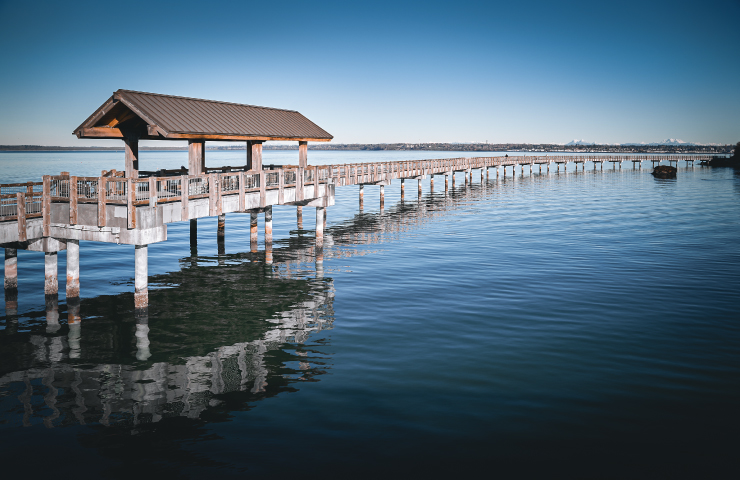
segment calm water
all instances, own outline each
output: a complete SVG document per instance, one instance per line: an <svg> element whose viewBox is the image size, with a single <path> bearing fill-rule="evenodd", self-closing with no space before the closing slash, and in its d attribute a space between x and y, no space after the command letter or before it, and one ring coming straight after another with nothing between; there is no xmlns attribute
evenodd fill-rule
<svg viewBox="0 0 740 480"><path fill-rule="evenodd" d="M328 208L328 231L323 266L317 270L313 248L314 210L305 207L303 229L297 229L295 207L274 207L275 264L266 266L263 252L249 253L249 216L228 214L225 247L219 252L214 218L200 221L197 252L190 250L187 223L168 226L168 241L149 247L150 307L148 334L137 328L133 313L133 247L81 242L81 329L67 327L63 280L65 253L59 253L61 326L47 326L43 290L43 253L19 252L19 313L0 311L0 472L4 475L133 478L160 474L165 478L243 478L249 475L314 477L357 472L390 476L468 477L477 472L507 478L736 478L740 424L740 176L731 170L681 166L677 180L658 180L626 163L621 170L574 172L497 177L465 187L462 175L446 195L443 177L423 182L423 197L417 199L416 182L407 181L405 201L400 201L400 181L386 188L385 210L379 210L378 187L366 186L363 212L358 209L358 187L337 187L336 206ZM64 170L80 175L98 175L102 168L123 168L122 153L4 153L0 155L0 182L24 181ZM308 152L312 163L452 157L450 152ZM143 153L141 169L179 166L186 162L186 152ZM208 165L243 163L244 152L208 152ZM296 163L297 152L265 152L265 163Z"/></svg>

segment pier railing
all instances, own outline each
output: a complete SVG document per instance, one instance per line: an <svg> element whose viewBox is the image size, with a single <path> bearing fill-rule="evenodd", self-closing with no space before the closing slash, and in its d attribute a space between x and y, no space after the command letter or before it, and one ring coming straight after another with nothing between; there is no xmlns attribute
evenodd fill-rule
<svg viewBox="0 0 740 480"><path fill-rule="evenodd" d="M245 207L244 194L260 192L260 206L264 207L265 193L271 190L280 190L279 199L282 204L284 188L296 189L295 201L305 200L304 187L313 185L332 184L339 186L388 182L394 179L420 178L425 175L443 174L482 168L518 165L575 162L623 162L698 161L713 158L708 155L603 155L547 156L463 157L459 158L320 165L303 168L292 165L274 166L258 171L225 167L209 169L210 173L198 175L175 175L182 170L162 171L166 175L143 178L124 178L115 170L98 177L86 177L66 175L44 176L43 181L0 185L0 221L18 221L21 242L25 240L25 221L30 218L43 217L44 235L48 235L50 221L51 203L69 203L69 225L77 224L78 204L98 203L98 226L105 227L107 222L105 205L125 205L128 210L128 228L135 228L136 216L134 212L137 207L181 201L185 210L189 201L204 198L210 198L210 215L221 214L221 198L238 194L241 209Z"/></svg>

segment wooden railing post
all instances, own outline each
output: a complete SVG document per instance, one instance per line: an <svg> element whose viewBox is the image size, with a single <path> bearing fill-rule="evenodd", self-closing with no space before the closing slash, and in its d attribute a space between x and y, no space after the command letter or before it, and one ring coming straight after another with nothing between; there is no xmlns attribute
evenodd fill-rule
<svg viewBox="0 0 740 480"><path fill-rule="evenodd" d="M101 176L98 180L98 227L104 227L107 221L106 202L106 198L107 190L106 186L107 178Z"/></svg>
<svg viewBox="0 0 740 480"><path fill-rule="evenodd" d="M26 205L25 200L26 198L25 193L19 192L17 194L17 218L19 238L19 242L24 242L27 240L26 221Z"/></svg>
<svg viewBox="0 0 740 480"><path fill-rule="evenodd" d="M239 190L239 200L238 211L243 212L245 209L245 172L239 172L238 180Z"/></svg>
<svg viewBox="0 0 740 480"><path fill-rule="evenodd" d="M70 197L69 206L69 221L70 225L77 225L77 205L78 201L77 182L77 176L69 176L69 193Z"/></svg>
<svg viewBox="0 0 740 480"><path fill-rule="evenodd" d="M278 204L282 205L283 203L284 205L284 170L285 169L281 168L277 171L279 172L278 178L279 182L278 183L279 187L278 196Z"/></svg>
<svg viewBox="0 0 740 480"><path fill-rule="evenodd" d="M213 216L216 215L216 196L217 194L216 189L215 174L211 173L212 174L206 174L206 180L208 184L209 190L209 216Z"/></svg>
<svg viewBox="0 0 740 480"><path fill-rule="evenodd" d="M181 175L181 220L184 221L189 219L189 179L187 175Z"/></svg>
<svg viewBox="0 0 740 480"><path fill-rule="evenodd" d="M264 208L266 203L266 176L264 170L260 170L258 173L259 177L259 184L260 204L260 208Z"/></svg>
<svg viewBox="0 0 740 480"><path fill-rule="evenodd" d="M157 204L157 177L150 177L148 182L149 184L149 206L154 208Z"/></svg>
<svg viewBox="0 0 740 480"><path fill-rule="evenodd" d="M128 228L131 229L136 228L136 218L135 205L134 205L136 198L136 185L131 178L127 178L127 202L128 224Z"/></svg>
<svg viewBox="0 0 740 480"><path fill-rule="evenodd" d="M42 235L46 237L50 236L51 197L50 192L51 183L51 179L49 175L43 175L43 185L42 208L42 219L43 231Z"/></svg>

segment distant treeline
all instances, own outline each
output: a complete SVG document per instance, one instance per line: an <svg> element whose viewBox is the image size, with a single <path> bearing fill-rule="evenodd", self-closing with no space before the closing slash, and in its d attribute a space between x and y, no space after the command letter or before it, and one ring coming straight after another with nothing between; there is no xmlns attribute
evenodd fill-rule
<svg viewBox="0 0 740 480"><path fill-rule="evenodd" d="M708 146L704 145L576 145L538 144L438 143L346 144L318 143L309 145L310 150L363 151L452 151L475 152L500 152L504 151L523 152L634 153L663 153L678 154L683 153L720 154L731 154L735 145ZM0 151L123 151L123 147L109 147L95 146L75 147L24 145L0 145ZM264 143L263 150L298 150L297 142L293 144L278 144ZM140 146L139 151L187 151L187 146L159 147ZM243 141L227 146L208 146L206 150L245 150L246 146Z"/></svg>

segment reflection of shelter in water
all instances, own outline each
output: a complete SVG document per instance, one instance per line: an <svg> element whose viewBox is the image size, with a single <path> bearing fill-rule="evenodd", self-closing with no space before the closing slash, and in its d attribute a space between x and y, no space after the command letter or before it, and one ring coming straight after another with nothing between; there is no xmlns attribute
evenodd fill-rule
<svg viewBox="0 0 740 480"><path fill-rule="evenodd" d="M331 328L333 321L333 290L330 279L295 280L264 275L263 265L244 263L230 266L191 267L157 278L162 283L180 283L177 287L154 291L162 310L151 313L157 318L149 324L134 321L128 294L84 300L80 308L82 315L95 318L81 324L32 327L31 332L1 336L3 361L0 365L0 398L17 398L17 402L0 402L5 423L30 425L41 420L47 425L99 422L103 424L153 422L169 416L196 418L206 409L222 402L216 397L231 392L243 392L253 399L276 394L292 382L309 379L320 371L310 365L313 358L289 353L291 349L300 350L311 333ZM300 362L301 367L292 371L285 366L286 361ZM210 275L218 275L223 281L207 287ZM211 300L203 312L205 297ZM238 301L223 301L226 295Z"/></svg>

